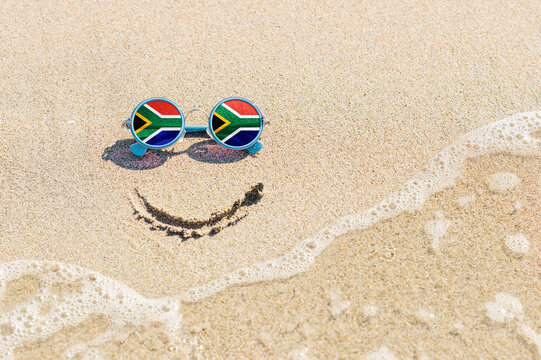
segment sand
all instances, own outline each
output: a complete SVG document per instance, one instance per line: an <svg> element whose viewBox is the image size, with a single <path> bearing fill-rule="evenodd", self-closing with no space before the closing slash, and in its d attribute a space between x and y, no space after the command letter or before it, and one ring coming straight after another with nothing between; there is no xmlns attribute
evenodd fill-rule
<svg viewBox="0 0 541 360"><path fill-rule="evenodd" d="M498 155L472 161L468 166L465 177L457 186L432 196L418 212L404 213L364 231L353 232L340 238L324 252L309 271L287 280L229 289L216 296L187 307L187 330L195 343L203 346L202 354L214 354L226 352L229 356L247 358L276 358L304 351L309 358L325 358L334 353L341 358L359 358L386 346L399 358L456 358L458 353L463 358L534 358L540 355L533 342L520 333L520 322L534 326L541 321L540 277L541 245L539 217L533 218L528 215L539 214L539 158L528 159ZM516 316L501 322L492 320L487 314L486 304L494 301L494 296L502 292L519 299L523 310ZM515 171L523 181L520 191L496 194L482 181L487 175L502 169ZM423 225L440 216L439 212L452 223L441 239L439 247L435 250ZM523 255L514 254L505 247L505 234L521 232L529 239L534 250ZM475 200L463 208L455 202L462 195L474 194ZM522 204L521 210L514 209L517 202ZM233 333L238 336L221 336L226 333Z"/></svg>
<svg viewBox="0 0 541 360"><path fill-rule="evenodd" d="M397 189L439 151L472 130L517 113L541 108L540 30L541 8L537 2L501 3L296 2L205 3L113 2L64 4L46 1L35 6L7 0L0 5L0 107L0 205L0 261L47 260L82 266L121 282L148 298L178 294L237 268L282 255L338 217L367 209ZM535 358L536 347L519 335L522 324L540 333L538 249L538 231L532 225L538 217L539 190L538 159L499 157L474 161L480 170L464 176L481 193L488 191L485 177L496 171L514 172L522 180L514 195L523 207L512 220L495 210L513 203L503 195L475 196L467 210L458 210L456 201L471 194L459 185L430 199L419 212L383 222L370 229L346 235L327 248L308 272L291 279L234 288L182 309L186 323L179 337L187 342L171 349L160 345L165 357L182 356L185 350L208 357L360 357L385 348L396 357L452 358L457 351L470 357ZM142 164L125 153L132 136L122 123L141 100L158 95L175 101L185 112L194 106L209 110L222 98L236 95L251 98L271 121L263 135L264 148L256 157L225 153L204 138L188 137L173 147L173 153L157 152ZM184 219L202 221L231 208L259 183L263 184L259 201L239 209L217 234L211 234L212 226L203 226L194 237L172 236L137 217L137 192L156 208ZM484 307L500 292L519 298L524 318L499 327L487 323ZM455 234L455 243L444 235L436 241L446 256L429 251L434 238L420 238L427 221L441 218L452 220L462 211L476 216L460 227L452 221L445 234ZM517 225L529 241L529 250L519 258L505 250L503 229ZM67 347L58 338L31 348L55 358ZM147 351L133 330L130 351ZM377 306L377 313L365 322L363 306ZM462 322L461 335L448 335L454 322ZM477 241L460 242L463 235L478 234ZM192 117L190 124L204 125L204 118ZM25 284L15 302L25 298ZM486 252L483 263L474 250ZM494 266L503 272L493 279ZM466 274L479 272L474 282ZM112 345L106 354L121 351ZM399 290L406 280L412 287ZM393 227L404 231L396 236Z"/></svg>

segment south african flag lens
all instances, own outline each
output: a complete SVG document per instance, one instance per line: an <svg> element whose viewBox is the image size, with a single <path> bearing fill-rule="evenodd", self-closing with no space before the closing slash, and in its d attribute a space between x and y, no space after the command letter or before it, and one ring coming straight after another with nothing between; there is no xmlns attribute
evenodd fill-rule
<svg viewBox="0 0 541 360"><path fill-rule="evenodd" d="M179 137L183 129L183 117L180 110L172 103L168 101L160 99L150 99L139 105L134 112L132 120L132 129L135 137L146 146L153 148L163 148L172 145Z"/></svg>
<svg viewBox="0 0 541 360"><path fill-rule="evenodd" d="M219 142L231 148L242 149L247 147L257 139L262 129L261 115L257 108L248 101L240 99L232 99L224 101L217 106L211 116L211 122L210 127L214 135Z"/></svg>

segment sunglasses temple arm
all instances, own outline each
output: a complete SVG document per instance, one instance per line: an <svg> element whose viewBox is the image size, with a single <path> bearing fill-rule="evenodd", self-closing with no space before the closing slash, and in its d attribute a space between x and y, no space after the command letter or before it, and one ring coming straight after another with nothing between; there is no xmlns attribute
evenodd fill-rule
<svg viewBox="0 0 541 360"><path fill-rule="evenodd" d="M204 132L208 129L207 128L206 126L186 126L185 129L187 133L200 132Z"/></svg>
<svg viewBox="0 0 541 360"><path fill-rule="evenodd" d="M147 148L137 142L136 142L129 147L132 153L137 156L140 157L144 156L145 152L146 154Z"/></svg>

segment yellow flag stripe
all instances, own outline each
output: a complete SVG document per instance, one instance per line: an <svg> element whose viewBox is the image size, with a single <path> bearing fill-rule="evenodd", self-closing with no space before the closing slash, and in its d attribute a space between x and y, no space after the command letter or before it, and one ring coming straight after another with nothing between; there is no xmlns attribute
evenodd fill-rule
<svg viewBox="0 0 541 360"><path fill-rule="evenodd" d="M139 133L139 132L147 127L151 124L151 121L149 120L145 117L139 113L136 113L136 115L145 121L145 125L141 126L135 133Z"/></svg>
<svg viewBox="0 0 541 360"><path fill-rule="evenodd" d="M214 133L216 134L217 133L231 123L230 122L222 116L216 112L215 111L214 115L221 119L223 122L224 120L224 124L217 129L214 129Z"/></svg>

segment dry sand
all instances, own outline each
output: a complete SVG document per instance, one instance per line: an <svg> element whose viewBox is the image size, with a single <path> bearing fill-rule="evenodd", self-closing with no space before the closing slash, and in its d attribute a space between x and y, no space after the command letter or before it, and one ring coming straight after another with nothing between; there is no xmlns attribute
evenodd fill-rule
<svg viewBox="0 0 541 360"><path fill-rule="evenodd" d="M47 1L36 4L4 0L0 5L0 179L0 261L50 260L83 266L124 283L149 298L176 294L231 270L280 255L339 216L355 213L378 202L418 171L429 158L467 132L519 112L541 108L541 7L539 2L504 3L388 2L205 2L81 2L69 4ZM367 231L345 236L331 246L307 273L285 281L235 288L186 308L185 338L193 340L196 352L212 358L309 356L357 358L386 346L397 356L454 357L458 354L508 358L536 357L536 347L518 334L518 322L498 327L485 322L484 305L501 291L521 299L526 324L540 334L538 235L534 219L539 216L539 160L502 157L475 161L480 169L465 178L480 193L467 211L456 208L456 199L469 194L462 184L431 199L420 212L380 223ZM174 146L174 153L156 152L146 163L151 169L134 169L141 165L125 153L132 136L121 124L142 99L159 95L177 102L185 112L194 106L209 110L222 98L235 95L252 99L272 122L263 133L264 150L252 158L221 152L204 138L190 137ZM263 183L262 199L237 211L234 224L209 237L209 228L200 228L200 237L183 240L158 230L134 216L133 201L136 190L157 208L186 219L204 219L231 206L258 183ZM520 176L523 185L511 196L524 197L524 209L513 216L497 212L512 203L503 197L484 196L482 178L489 169L510 171ZM448 229L455 239L440 239L445 257L430 253L420 233L427 219L436 218L436 209L463 222ZM508 226L522 227L530 242L530 252L518 260L503 251L500 237ZM137 341L137 330L124 340L133 352L166 347ZM59 337L33 349L52 356L64 346ZM331 302L351 302L344 312L330 317ZM375 317L364 319L361 307L372 304L379 308ZM165 352L166 358L185 351L185 344ZM463 323L461 330L451 330L454 321ZM190 118L192 124L204 124L204 119ZM431 320L417 320L419 310ZM461 241L477 233L477 241Z"/></svg>

